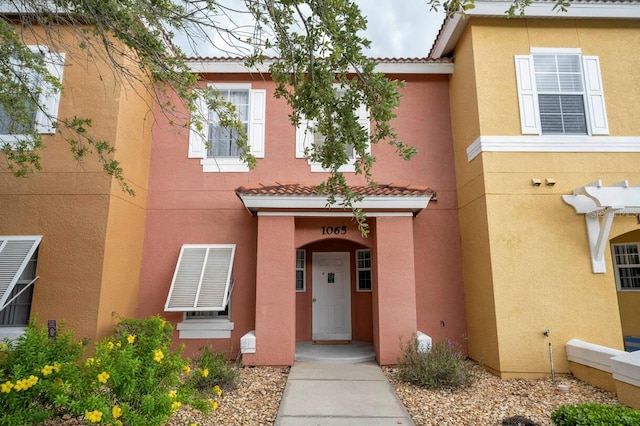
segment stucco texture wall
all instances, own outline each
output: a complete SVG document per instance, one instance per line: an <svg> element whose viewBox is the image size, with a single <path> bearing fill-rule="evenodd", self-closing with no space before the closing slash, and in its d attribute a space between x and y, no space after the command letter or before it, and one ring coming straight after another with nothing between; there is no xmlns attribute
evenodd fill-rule
<svg viewBox="0 0 640 426"><path fill-rule="evenodd" d="M584 217L563 202L561 196L597 179L602 179L605 185L628 179L632 185L640 182L637 167L640 156L632 153L484 152L469 162L465 149L480 136L521 136L513 55L529 54L531 47L580 48L583 55L599 55L611 136L627 136L640 134L640 125L630 119L638 111L628 105L639 94L633 71L639 65L637 56L630 51L640 35L640 30L625 22L515 19L482 19L472 18L456 50L456 70L451 81L452 113L458 184L470 355L503 377L533 377L550 373L549 342L553 346L556 372L569 372L564 345L567 340L576 338L618 349L622 349L621 313L629 310L617 293L610 252L606 251L607 273L592 274ZM618 217L614 222L610 238L638 228L634 218ZM554 178L556 186L531 186L531 178ZM467 104L476 102L477 115L466 116L474 108ZM548 338L543 335L545 329L551 330Z"/></svg>
<svg viewBox="0 0 640 426"><path fill-rule="evenodd" d="M63 81L64 88L58 111L59 118L85 117L93 120L89 131L97 138L107 141L118 150L115 155L124 169L125 178L139 197L127 196L105 173L95 154L90 154L81 162L74 160L64 136L69 137L62 126L52 135L43 135L42 169L23 179L16 179L4 166L0 166L0 204L9 207L0 211L0 235L43 234L38 257L37 273L40 277L34 288L32 315L43 321L50 319L65 320L68 329L72 329L78 338L99 339L110 332L114 321L112 311L128 317L135 315L138 274L143 237L150 140L149 94L143 91L139 85L128 87L115 77L108 65L95 60L89 60L87 51L80 48L72 33L63 29L57 35L61 38L50 46L51 51L66 53ZM37 30L24 41L28 44L42 44Z"/></svg>

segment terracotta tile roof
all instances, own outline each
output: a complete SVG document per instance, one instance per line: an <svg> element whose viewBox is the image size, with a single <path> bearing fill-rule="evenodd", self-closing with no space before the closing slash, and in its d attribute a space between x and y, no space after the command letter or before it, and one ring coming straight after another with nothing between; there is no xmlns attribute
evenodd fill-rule
<svg viewBox="0 0 640 426"><path fill-rule="evenodd" d="M323 194L319 193L315 186L301 185L297 183L287 182L276 182L267 184L260 184L253 186L243 186L236 189L237 195L255 195L270 196L274 195L287 196L318 196ZM367 196L426 196L428 195L435 196L435 192L426 186L401 183L392 183L388 184L378 184L374 187L368 186L350 186L351 190L366 197Z"/></svg>
<svg viewBox="0 0 640 426"><path fill-rule="evenodd" d="M448 58L438 58L438 59L426 57L390 57L378 58L369 58L369 59L379 63L446 63L453 62ZM196 57L190 57L185 60L189 61L216 62L243 62L245 58L243 57L206 57L198 56ZM279 59L276 57L265 58L265 61L275 61Z"/></svg>

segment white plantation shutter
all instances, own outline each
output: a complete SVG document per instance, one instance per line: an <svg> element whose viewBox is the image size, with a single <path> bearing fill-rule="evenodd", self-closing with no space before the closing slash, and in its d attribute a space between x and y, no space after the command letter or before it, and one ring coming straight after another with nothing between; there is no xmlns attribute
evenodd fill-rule
<svg viewBox="0 0 640 426"><path fill-rule="evenodd" d="M165 306L165 311L224 311L229 298L233 260L235 252L235 245L183 245L180 254Z"/></svg>
<svg viewBox="0 0 640 426"><path fill-rule="evenodd" d="M536 89L535 76L533 65L533 57L530 55L515 55L515 65L517 80L518 97L522 134L541 134L541 128L537 105L538 102Z"/></svg>
<svg viewBox="0 0 640 426"><path fill-rule="evenodd" d="M608 135L609 131L600 71L599 60L598 56L582 56L583 66L588 109L591 128L591 133L595 135Z"/></svg>
<svg viewBox="0 0 640 426"><path fill-rule="evenodd" d="M188 158L206 158L206 141L205 136L208 132L207 123L207 119L209 111L204 94L196 99L195 104L196 108L195 115L192 119L191 129L190 130ZM198 125L203 128L198 129Z"/></svg>
<svg viewBox="0 0 640 426"><path fill-rule="evenodd" d="M305 150L311 148L314 138L314 134L311 128L315 126L317 122L308 120L302 118L300 123L296 130L296 158L306 158L305 154Z"/></svg>
<svg viewBox="0 0 640 426"><path fill-rule="evenodd" d="M42 88L42 93L39 100L40 106L43 110L38 112L36 119L36 128L39 134L55 134L55 125L60 99L60 90L56 90L48 85ZM61 83L65 58L64 53L47 53L45 56L45 61L47 64L47 69L50 74L56 77Z"/></svg>
<svg viewBox="0 0 640 426"><path fill-rule="evenodd" d="M256 89L250 91L250 106L251 110L249 128L249 142L251 153L257 158L264 158L265 154L265 118L266 96L266 91L263 89Z"/></svg>
<svg viewBox="0 0 640 426"><path fill-rule="evenodd" d="M8 298L21 275L38 246L41 240L42 236L0 236L0 309L4 308Z"/></svg>

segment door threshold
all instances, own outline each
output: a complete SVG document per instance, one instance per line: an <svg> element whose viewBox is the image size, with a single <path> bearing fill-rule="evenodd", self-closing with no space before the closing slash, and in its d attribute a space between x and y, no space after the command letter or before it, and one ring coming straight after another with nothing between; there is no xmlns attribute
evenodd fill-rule
<svg viewBox="0 0 640 426"><path fill-rule="evenodd" d="M311 342L315 345L348 345L352 342L349 340L314 340Z"/></svg>

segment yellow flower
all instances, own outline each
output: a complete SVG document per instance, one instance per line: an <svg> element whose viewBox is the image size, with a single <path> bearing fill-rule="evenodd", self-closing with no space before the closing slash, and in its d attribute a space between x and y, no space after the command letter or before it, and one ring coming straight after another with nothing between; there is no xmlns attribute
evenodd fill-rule
<svg viewBox="0 0 640 426"><path fill-rule="evenodd" d="M90 411L86 410L88 411L85 411L85 417L89 422L94 423L99 423L101 420L103 414L102 412L98 410Z"/></svg>
<svg viewBox="0 0 640 426"><path fill-rule="evenodd" d="M211 402L210 403L213 410L214 411L216 411L218 407L218 402L215 400L211 400Z"/></svg>
<svg viewBox="0 0 640 426"><path fill-rule="evenodd" d="M0 343L0 351L5 351L7 347L6 344L2 343Z"/></svg>
<svg viewBox="0 0 640 426"><path fill-rule="evenodd" d="M26 390L29 387L26 380L17 380L14 388L15 388L16 391Z"/></svg>
<svg viewBox="0 0 640 426"><path fill-rule="evenodd" d="M106 383L110 376L106 371L103 371L103 372L97 375L98 381L101 383Z"/></svg>
<svg viewBox="0 0 640 426"><path fill-rule="evenodd" d="M167 322L163 319L161 319L160 322L160 329L164 328L164 327L166 323Z"/></svg>
<svg viewBox="0 0 640 426"><path fill-rule="evenodd" d="M117 342L116 345L117 347L121 347L121 342Z"/></svg>
<svg viewBox="0 0 640 426"><path fill-rule="evenodd" d="M206 368L201 371L202 378L203 377L207 378L209 374L209 370Z"/></svg>
<svg viewBox="0 0 640 426"><path fill-rule="evenodd" d="M169 393L169 397L173 399L174 398L176 397L177 393L177 391L175 390L171 390Z"/></svg>
<svg viewBox="0 0 640 426"><path fill-rule="evenodd" d="M113 423L117 426L121 426L123 425L122 421L118 420L117 420Z"/></svg>
<svg viewBox="0 0 640 426"><path fill-rule="evenodd" d="M27 384L28 384L27 388L28 388L35 385L38 382L39 378L33 375L29 375L31 376L27 379Z"/></svg>
<svg viewBox="0 0 640 426"><path fill-rule="evenodd" d="M2 393L10 393L12 388L14 387L13 383L9 381L6 381L6 382L0 385L0 389Z"/></svg>
<svg viewBox="0 0 640 426"><path fill-rule="evenodd" d="M162 351L163 350L157 349L154 352L154 361L159 362L164 358L164 355Z"/></svg>
<svg viewBox="0 0 640 426"><path fill-rule="evenodd" d="M197 423L190 423L190 425L188 426L198 426Z"/></svg>
<svg viewBox="0 0 640 426"><path fill-rule="evenodd" d="M45 365L41 370L41 372L43 375L45 377L52 373L54 369L53 366L47 365Z"/></svg>
<svg viewBox="0 0 640 426"><path fill-rule="evenodd" d="M61 368L61 364L57 362L55 364L54 362L53 369L55 372L59 372Z"/></svg>
<svg viewBox="0 0 640 426"><path fill-rule="evenodd" d="M213 392L218 395L216 396L220 396L222 395L222 391L220 387L217 385L215 385L213 389Z"/></svg>
<svg viewBox="0 0 640 426"><path fill-rule="evenodd" d="M109 341L107 344L107 348L108 350L112 350L115 346L113 342Z"/></svg>
<svg viewBox="0 0 640 426"><path fill-rule="evenodd" d="M112 416L116 419L122 416L122 409L117 405L115 405L112 409Z"/></svg>
<svg viewBox="0 0 640 426"><path fill-rule="evenodd" d="M134 335L130 334L127 338L127 340L129 344L133 344L135 342L136 336L137 335Z"/></svg>
<svg viewBox="0 0 640 426"><path fill-rule="evenodd" d="M87 366L90 366L94 364L95 364L95 359L93 357L89 357L85 362L86 367Z"/></svg>
<svg viewBox="0 0 640 426"><path fill-rule="evenodd" d="M182 403L178 401L174 401L171 406L172 411L176 411L180 408L181 404Z"/></svg>
<svg viewBox="0 0 640 426"><path fill-rule="evenodd" d="M189 365L185 365L182 367L182 371L185 375L189 375L191 371L191 369Z"/></svg>

